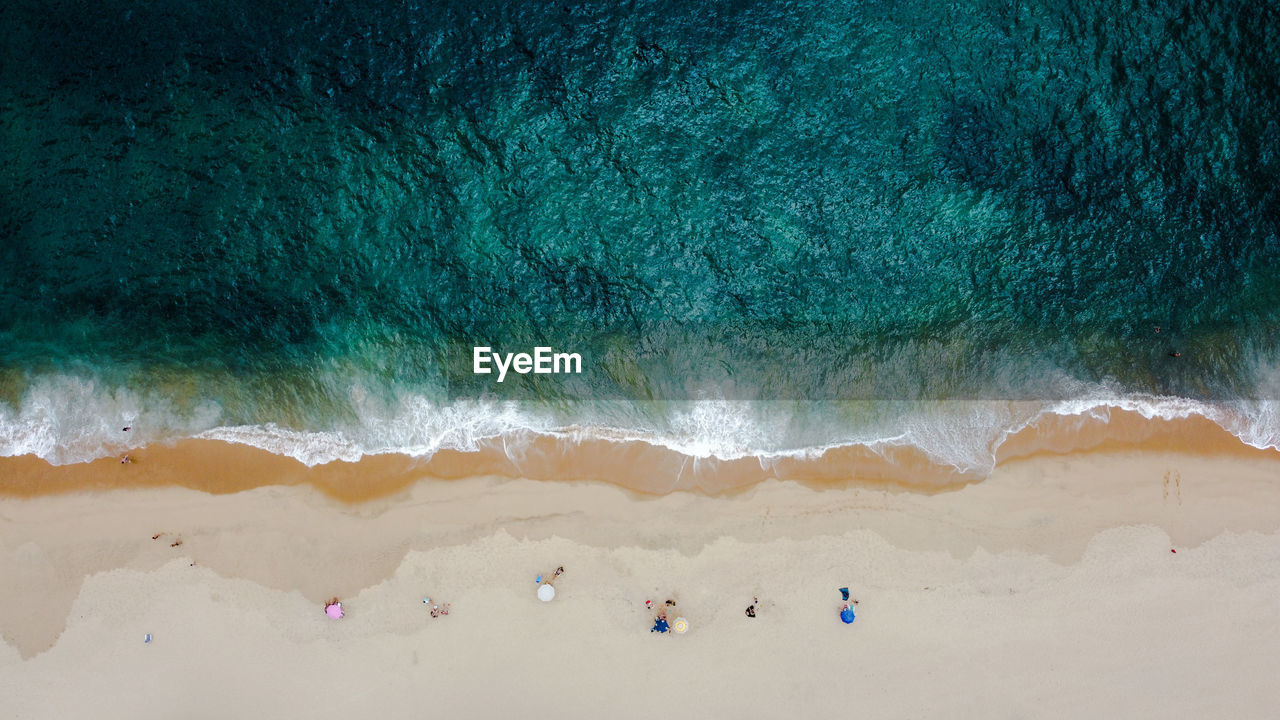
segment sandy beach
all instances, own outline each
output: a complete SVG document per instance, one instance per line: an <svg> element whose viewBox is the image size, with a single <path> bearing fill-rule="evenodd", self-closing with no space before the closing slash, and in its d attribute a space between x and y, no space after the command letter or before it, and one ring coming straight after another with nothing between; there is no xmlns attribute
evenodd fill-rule
<svg viewBox="0 0 1280 720"><path fill-rule="evenodd" d="M364 0L306 3L5 0L0 6L0 635L0 720L390 720L447 717L503 720L1280 719L1280 40L1280 2L712 2L543 3Z"/></svg>
<svg viewBox="0 0 1280 720"><path fill-rule="evenodd" d="M358 475L400 466L399 486L349 503L289 475L211 492L159 483L3 499L0 510L0 685L8 717L413 717L444 712L457 717L497 717L542 710L559 717L804 717L855 712L875 717L1269 717L1279 699L1280 633L1273 621L1280 592L1280 487L1275 457L1133 450L1022 457L1003 462L983 481L931 492L854 484L826 487L774 478L725 496L680 492L654 496L600 482L549 482L491 476L414 479L413 465L387 458L331 471ZM691 626L685 635L657 635L644 601L671 598ZM565 565L553 603L537 601L535 577ZM838 620L841 585L861 601L852 626ZM423 598L452 604L449 617L431 618ZM322 604L340 597L348 616L329 621ZM743 613L754 596L761 600L755 619Z"/></svg>

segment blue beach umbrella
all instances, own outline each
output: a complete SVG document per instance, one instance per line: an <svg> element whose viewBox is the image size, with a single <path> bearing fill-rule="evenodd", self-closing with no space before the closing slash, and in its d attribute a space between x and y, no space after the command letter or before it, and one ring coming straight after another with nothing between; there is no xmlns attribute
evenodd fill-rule
<svg viewBox="0 0 1280 720"><path fill-rule="evenodd" d="M855 614L851 606L845 606L840 613L840 619L846 624L850 624L854 622L855 618Z"/></svg>
<svg viewBox="0 0 1280 720"><path fill-rule="evenodd" d="M668 622L664 619L660 618L656 620L655 625L651 628L651 632L655 632L664 633L668 632Z"/></svg>

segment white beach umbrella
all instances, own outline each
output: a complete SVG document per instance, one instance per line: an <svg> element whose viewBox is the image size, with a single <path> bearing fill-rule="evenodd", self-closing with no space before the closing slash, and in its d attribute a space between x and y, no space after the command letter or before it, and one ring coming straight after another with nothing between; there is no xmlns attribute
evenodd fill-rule
<svg viewBox="0 0 1280 720"><path fill-rule="evenodd" d="M674 632L678 634L684 634L688 629L688 623L686 619L682 617L677 617L671 626Z"/></svg>
<svg viewBox="0 0 1280 720"><path fill-rule="evenodd" d="M544 602L550 602L555 596L556 592L554 587L549 584L542 584L538 589L537 593L540 600Z"/></svg>

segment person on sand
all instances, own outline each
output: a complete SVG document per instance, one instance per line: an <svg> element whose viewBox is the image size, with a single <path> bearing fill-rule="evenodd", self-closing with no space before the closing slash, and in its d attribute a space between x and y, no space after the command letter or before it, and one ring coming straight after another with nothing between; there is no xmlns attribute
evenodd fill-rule
<svg viewBox="0 0 1280 720"><path fill-rule="evenodd" d="M669 629L667 617L665 611L657 615L655 622L650 632L667 633Z"/></svg>
<svg viewBox="0 0 1280 720"><path fill-rule="evenodd" d="M855 613L853 607L859 602L855 599L851 600L849 590L846 586L839 589L842 597L843 604L839 612L839 616L842 622L846 624L851 624L855 618Z"/></svg>
<svg viewBox="0 0 1280 720"><path fill-rule="evenodd" d="M346 615L339 599L335 596L326 602L324 608L324 612L326 616L332 619L340 619Z"/></svg>
<svg viewBox="0 0 1280 720"><path fill-rule="evenodd" d="M745 611L746 617L751 618L756 618L756 606L759 602L758 597L753 597L753 603L747 607Z"/></svg>
<svg viewBox="0 0 1280 720"><path fill-rule="evenodd" d="M130 455L126 454L121 457L121 464L129 464L133 461Z"/></svg>
<svg viewBox="0 0 1280 720"><path fill-rule="evenodd" d="M564 568L563 566L559 566L555 571L553 575L553 577L558 577L564 573Z"/></svg>
<svg viewBox="0 0 1280 720"><path fill-rule="evenodd" d="M663 608L662 615L665 616L665 608L676 607L676 602L672 599L668 599L663 603ZM645 602L645 608L651 610L653 607L653 601L648 599Z"/></svg>

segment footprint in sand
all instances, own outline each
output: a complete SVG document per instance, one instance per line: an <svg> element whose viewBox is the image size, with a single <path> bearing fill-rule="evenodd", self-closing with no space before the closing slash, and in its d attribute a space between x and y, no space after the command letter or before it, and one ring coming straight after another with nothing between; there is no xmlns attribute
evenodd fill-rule
<svg viewBox="0 0 1280 720"><path fill-rule="evenodd" d="M1164 474L1163 481L1163 498L1166 502L1169 498L1171 482L1173 486L1175 496L1179 505L1181 505L1181 478L1180 471L1174 470L1169 470Z"/></svg>

